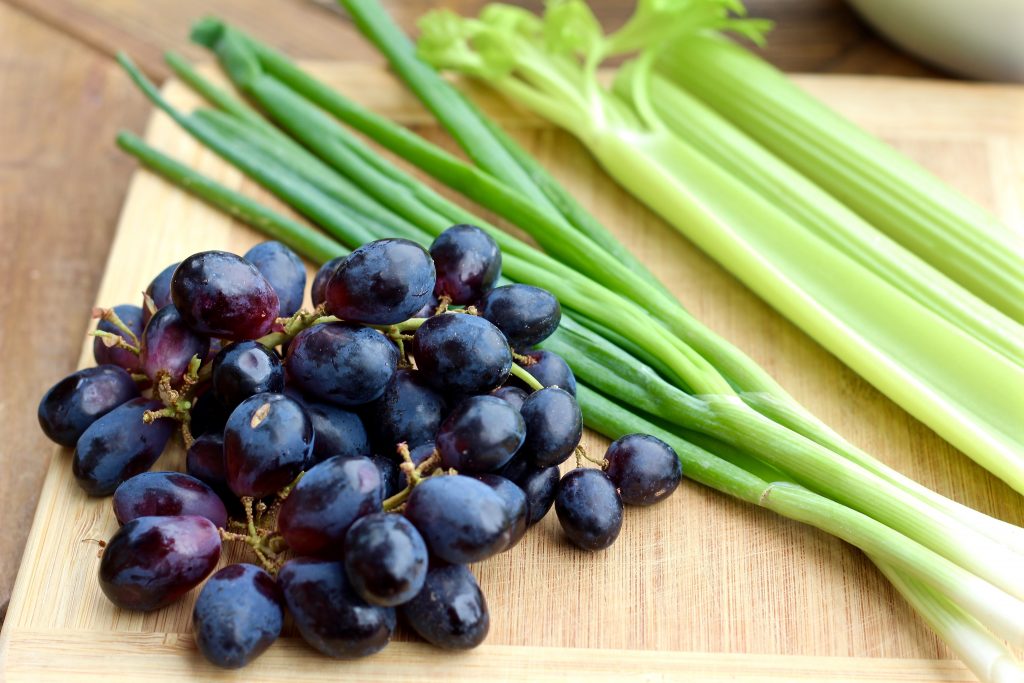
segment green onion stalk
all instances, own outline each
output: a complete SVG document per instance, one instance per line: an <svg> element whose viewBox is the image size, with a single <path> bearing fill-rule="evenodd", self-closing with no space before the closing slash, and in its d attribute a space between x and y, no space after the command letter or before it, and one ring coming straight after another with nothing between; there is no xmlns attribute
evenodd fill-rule
<svg viewBox="0 0 1024 683"><path fill-rule="evenodd" d="M1003 612L998 607L1007 597L953 564L874 520L801 487L777 470L734 450L723 458L715 452L730 451L712 439L704 441L714 450L706 450L679 436L678 431L666 430L581 382L578 397L590 426L613 438L635 432L652 433L676 449L688 477L711 488L832 533L864 550L935 629L985 681L1007 681L1020 672L1006 646L969 613L981 613L984 620L995 620L1002 632L1020 632L1021 625L1013 620L1013 611ZM152 148L131 133L121 133L117 144L156 172L218 208L293 247L317 263L347 252L345 246L209 179ZM572 358L573 342L560 340L561 330L547 344ZM611 381L623 385L614 368L603 368Z"/></svg>

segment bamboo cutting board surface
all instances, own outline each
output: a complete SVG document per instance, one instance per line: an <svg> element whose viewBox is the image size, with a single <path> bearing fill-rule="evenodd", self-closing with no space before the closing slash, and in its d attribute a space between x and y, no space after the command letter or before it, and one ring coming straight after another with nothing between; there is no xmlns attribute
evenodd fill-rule
<svg viewBox="0 0 1024 683"><path fill-rule="evenodd" d="M195 592L163 611L147 614L123 612L109 604L97 586L98 544L117 528L108 499L88 499L71 477L69 451L61 450L52 458L0 641L0 679L16 681L217 679L275 681L517 680L874 681L969 681L974 679L858 551L824 534L688 482L668 501L651 509L628 509L619 542L603 553L585 554L562 541L553 512L514 550L474 567L491 608L491 632L485 644L470 653L448 654L413 641L403 634L379 655L355 662L335 662L312 651L291 630L253 665L239 672L223 672L203 662L192 642L190 615ZM607 179L572 138L481 93L477 99L643 259L697 317L750 354L805 405L857 445L939 492L1016 524L1024 523L1022 499L867 385ZM968 195L1002 215L1012 229L1024 235L1024 91L1019 88L875 78L799 77L799 83L929 167ZM217 248L243 252L261 237L143 170L133 178L97 303L105 306L140 300L139 293L159 269L196 251ZM448 146L443 134L394 79L375 67L344 64L313 64L309 67L350 96ZM267 200L264 193L156 113L146 134L150 143L229 185ZM164 89L169 99L186 108L198 103L186 89L173 81ZM157 469L179 468L183 455L177 450L167 452ZM585 445L600 454L607 441L588 433ZM86 341L80 364L92 365L91 341ZM245 558L233 549L221 563Z"/></svg>

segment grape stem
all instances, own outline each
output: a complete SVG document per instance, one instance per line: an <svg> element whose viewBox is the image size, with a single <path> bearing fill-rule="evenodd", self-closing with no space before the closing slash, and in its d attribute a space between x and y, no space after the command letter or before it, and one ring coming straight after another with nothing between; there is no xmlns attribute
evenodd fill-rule
<svg viewBox="0 0 1024 683"><path fill-rule="evenodd" d="M417 466L412 461L410 451L406 442L398 443L397 451L404 461L400 466L401 472L405 474L408 482L407 486L401 491L383 501L382 508L386 512L396 510L402 506L411 493L412 489L417 485L427 476L432 474L434 469L440 464L440 455L436 449Z"/></svg>
<svg viewBox="0 0 1024 683"><path fill-rule="evenodd" d="M126 325L113 308L93 308L93 316L111 323L119 330L126 335L135 349L139 349L140 343L136 334Z"/></svg>
<svg viewBox="0 0 1024 683"><path fill-rule="evenodd" d="M590 456L584 446L581 444L574 449L577 465L577 467L582 467L582 458L597 465L600 469L605 470L607 469L609 464L606 459L596 459Z"/></svg>
<svg viewBox="0 0 1024 683"><path fill-rule="evenodd" d="M139 347L130 343L118 334L101 330L96 330L89 333L89 335L101 339L102 343L108 348L114 347L127 350L138 356L141 352Z"/></svg>
<svg viewBox="0 0 1024 683"><path fill-rule="evenodd" d="M514 362L511 367L511 374L518 378L534 391L542 390L545 387L532 375L520 365L516 362Z"/></svg>

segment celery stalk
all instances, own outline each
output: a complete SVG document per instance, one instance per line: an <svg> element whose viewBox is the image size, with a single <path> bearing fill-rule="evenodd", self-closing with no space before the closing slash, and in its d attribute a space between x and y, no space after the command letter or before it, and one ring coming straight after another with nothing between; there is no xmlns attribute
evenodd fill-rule
<svg viewBox="0 0 1024 683"><path fill-rule="evenodd" d="M1024 324L1024 236L1012 233L996 218L887 145L802 91L766 62L739 47L716 36L693 35L672 44L658 62L658 68L674 82L702 99L778 156L849 206L879 229L1018 322Z"/></svg>

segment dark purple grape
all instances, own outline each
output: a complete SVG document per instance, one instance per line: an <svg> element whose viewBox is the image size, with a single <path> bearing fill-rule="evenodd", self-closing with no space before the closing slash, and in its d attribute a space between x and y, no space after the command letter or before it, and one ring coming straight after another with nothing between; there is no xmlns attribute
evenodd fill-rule
<svg viewBox="0 0 1024 683"><path fill-rule="evenodd" d="M523 417L511 404L496 396L472 396L460 402L437 430L436 446L440 455L442 467L455 469L465 473L480 473L493 471L506 464L523 444L526 431Z"/></svg>
<svg viewBox="0 0 1024 683"><path fill-rule="evenodd" d="M494 474L483 474L475 477L480 481L491 487L501 498L506 508L506 514L511 523L508 545L501 551L512 549L522 538L527 529L529 506L525 492L517 485L504 477Z"/></svg>
<svg viewBox="0 0 1024 683"><path fill-rule="evenodd" d="M174 386L180 385L193 357L197 357L201 360L207 357L210 342L208 338L197 333L188 326L174 306L166 306L153 315L143 332L141 339L141 359L143 372L156 383L160 372L168 373Z"/></svg>
<svg viewBox="0 0 1024 683"><path fill-rule="evenodd" d="M325 292L327 284L338 266L345 260L345 256L339 256L325 263L318 269L311 286L311 298L313 306L317 307L326 301L326 296Z"/></svg>
<svg viewBox="0 0 1024 683"><path fill-rule="evenodd" d="M116 365L130 372L141 372L141 360L139 355L128 349L107 346L102 338L98 337L93 340L93 354L97 365L111 364ZM137 339L141 337L144 326L141 307L129 304L114 306L113 311L118 317L135 335ZM100 320L97 325L97 330L118 335L128 343L132 343L131 338L111 322L104 320Z"/></svg>
<svg viewBox="0 0 1024 683"><path fill-rule="evenodd" d="M504 336L493 324L477 316L451 313L430 318L419 327L412 342L412 350L419 372L435 389L454 395L468 395L488 392L502 384L509 375L512 361L511 352Z"/></svg>
<svg viewBox="0 0 1024 683"><path fill-rule="evenodd" d="M227 483L237 496L252 496L258 498L273 494L291 483L306 466L311 456L314 437L311 423L300 403L282 394L263 393L247 398L233 411L227 422L224 432L224 452Z"/></svg>
<svg viewBox="0 0 1024 683"><path fill-rule="evenodd" d="M161 418L149 424L143 423L143 415L147 410L160 410L163 406L159 401L136 398L118 407L95 422L82 434L77 443L72 464L72 471L78 483L87 494L95 496L110 495L124 481L150 468L161 455L175 429L177 422L168 418Z"/></svg>
<svg viewBox="0 0 1024 683"><path fill-rule="evenodd" d="M278 315L279 299L272 286L254 265L237 255L221 251L207 251L195 254L185 259L174 272L171 284L172 299L182 318L193 330L205 335L235 341L258 338L269 333Z"/></svg>
<svg viewBox="0 0 1024 683"><path fill-rule="evenodd" d="M346 458L335 456L309 469L282 504L278 517L278 528L288 546L298 555L320 555L340 557L346 532L353 523L361 517L381 510L381 478L377 465L367 457Z"/></svg>
<svg viewBox="0 0 1024 683"><path fill-rule="evenodd" d="M547 291L530 285L514 284L496 288L485 294L476 305L481 316L493 323L501 330L513 348L524 349L541 342L553 333L558 326L561 318L561 310L557 299Z"/></svg>
<svg viewBox="0 0 1024 683"><path fill-rule="evenodd" d="M418 594L423 585L428 566L428 555L426 545L419 532L405 517L397 514L380 512L363 517L354 523L346 535L344 545L344 562L349 582L358 594L370 604L392 607L409 601Z"/></svg>
<svg viewBox="0 0 1024 683"><path fill-rule="evenodd" d="M532 460L537 466L543 467L559 465L569 457L580 443L583 429L582 414L574 397L565 390L555 387L550 387L536 391L527 398L521 410L526 429L526 435L523 450L524 455Z"/></svg>
<svg viewBox="0 0 1024 683"><path fill-rule="evenodd" d="M469 477L455 475L432 477L424 480L413 489L408 499L404 513L420 532L433 555L452 563L469 563L486 559L507 547L512 525L506 514L505 505L500 496L485 484Z"/></svg>
<svg viewBox="0 0 1024 683"><path fill-rule="evenodd" d="M576 392L576 381L574 375L566 362L559 356L551 351L539 350L523 354L532 359L533 363L523 365L524 369L535 378L545 387L556 386L565 390L575 396ZM529 389L522 381L513 376L509 382L514 386Z"/></svg>
<svg viewBox="0 0 1024 683"><path fill-rule="evenodd" d="M352 457L366 455L371 452L368 435L362 419L356 414L333 404L312 400L295 391L293 397L303 405L311 421L315 436L313 455L310 465L315 464L334 456ZM288 395L292 395L291 390L287 390Z"/></svg>
<svg viewBox="0 0 1024 683"><path fill-rule="evenodd" d="M188 449L186 456L186 470L188 474L204 482L212 487L226 487L227 482L224 459L224 448L223 433L207 433L196 438Z"/></svg>
<svg viewBox="0 0 1024 683"><path fill-rule="evenodd" d="M434 293L438 296L447 296L453 304L460 305L469 304L477 300L493 287L501 273L501 253L497 244L492 237L476 226L463 224L453 226L443 231L431 244L430 251L437 273Z"/></svg>
<svg viewBox="0 0 1024 683"><path fill-rule="evenodd" d="M388 325L405 321L422 308L433 292L435 281L434 264L428 252L416 243L403 239L393 238L374 241L357 248L338 265L327 284L325 291L328 312L344 320L377 325Z"/></svg>
<svg viewBox="0 0 1024 683"><path fill-rule="evenodd" d="M242 668L261 654L280 636L284 618L283 602L279 588L274 580L265 570L250 564L232 564L216 572L203 587L193 609L193 625L197 647L206 659L217 666L230 669Z"/></svg>
<svg viewBox="0 0 1024 683"><path fill-rule="evenodd" d="M278 317L288 317L297 312L302 305L306 282L306 269L300 258L288 246L276 241L268 241L256 245L244 254L243 258L253 264L270 284L277 295L279 302Z"/></svg>
<svg viewBox="0 0 1024 683"><path fill-rule="evenodd" d="M438 298L432 294L425 304L416 312L411 316L414 318L426 318L435 315L440 304Z"/></svg>
<svg viewBox="0 0 1024 683"><path fill-rule="evenodd" d="M205 517L218 527L227 527L227 511L222 501L210 486L196 478L179 472L143 472L128 479L116 488L113 497L113 507L117 521L122 525L139 517L193 515Z"/></svg>
<svg viewBox="0 0 1024 683"><path fill-rule="evenodd" d="M194 438L209 433L214 433L221 436L228 417L232 411L222 405L212 391L208 390L201 394L194 400L190 415L190 431Z"/></svg>
<svg viewBox="0 0 1024 683"><path fill-rule="evenodd" d="M399 608L409 625L425 640L438 647L457 650L474 648L486 638L489 628L489 613L487 603L476 579L465 565L443 565L430 567L423 588L417 596Z"/></svg>
<svg viewBox="0 0 1024 683"><path fill-rule="evenodd" d="M432 440L447 412L447 404L443 397L430 387L415 370L398 369L381 397L368 407L368 421L373 426L375 443L379 452L392 453L399 442L404 442L411 448Z"/></svg>
<svg viewBox="0 0 1024 683"><path fill-rule="evenodd" d="M669 496L679 486L682 476L681 463L675 451L667 444L654 436L643 434L631 434L619 438L610 445L605 455L608 466L606 470L607 475L618 488L624 504L641 506L652 505Z"/></svg>
<svg viewBox="0 0 1024 683"><path fill-rule="evenodd" d="M80 370L66 377L49 389L40 401L37 413L39 424L48 438L62 446L73 447L90 425L119 406L140 395L136 384L125 370L115 365L103 365L98 367Z"/></svg>
<svg viewBox="0 0 1024 683"><path fill-rule="evenodd" d="M387 645L396 626L397 620L394 608L369 605L357 594L348 581L342 562L301 557L286 562L278 574L278 582L288 609L305 641L322 653L334 658L350 659L374 654Z"/></svg>
<svg viewBox="0 0 1024 683"><path fill-rule="evenodd" d="M128 522L117 531L104 549L99 569L99 582L104 594L116 605L124 609L152 611L172 603L200 583L216 567L221 551L221 540L216 526L206 518L197 516L173 516L169 517L141 517Z"/></svg>
<svg viewBox="0 0 1024 683"><path fill-rule="evenodd" d="M212 380L213 390L217 398L227 409L232 410L245 399L259 393L279 393L284 390L285 378L283 363L276 353L256 341L244 341L231 344L223 348L213 361Z"/></svg>
<svg viewBox="0 0 1024 683"><path fill-rule="evenodd" d="M171 291L171 280L174 272L180 264L176 262L168 266L155 277L146 289L142 308L142 319L143 325L147 324L154 312L172 304ZM155 310L150 310L145 297L149 298L152 302Z"/></svg>
<svg viewBox="0 0 1024 683"><path fill-rule="evenodd" d="M583 549L594 551L609 547L616 540L621 528L623 513L623 503L614 484L608 476L600 470L577 468L564 475L559 483L555 504L556 514L564 532L571 542Z"/></svg>
<svg viewBox="0 0 1024 683"><path fill-rule="evenodd" d="M522 406L529 394L525 390L515 386L510 386L506 385L492 391L491 395L506 401L510 404L518 411Z"/></svg>
<svg viewBox="0 0 1024 683"><path fill-rule="evenodd" d="M377 455L367 456L378 468L381 479L380 487L382 500L385 500L399 492L406 484L405 477L401 475L398 465L393 460Z"/></svg>
<svg viewBox="0 0 1024 683"><path fill-rule="evenodd" d="M289 383L307 395L344 406L355 406L367 403L379 398L394 375L398 362L398 348L384 335L374 329L347 323L330 323L315 325L299 333L289 345L286 361Z"/></svg>
<svg viewBox="0 0 1024 683"><path fill-rule="evenodd" d="M538 468L527 458L521 455L516 457L497 474L512 481L523 490L527 497L528 507L527 527L532 526L541 520L547 513L553 505L558 488L560 477L558 467L553 467Z"/></svg>

